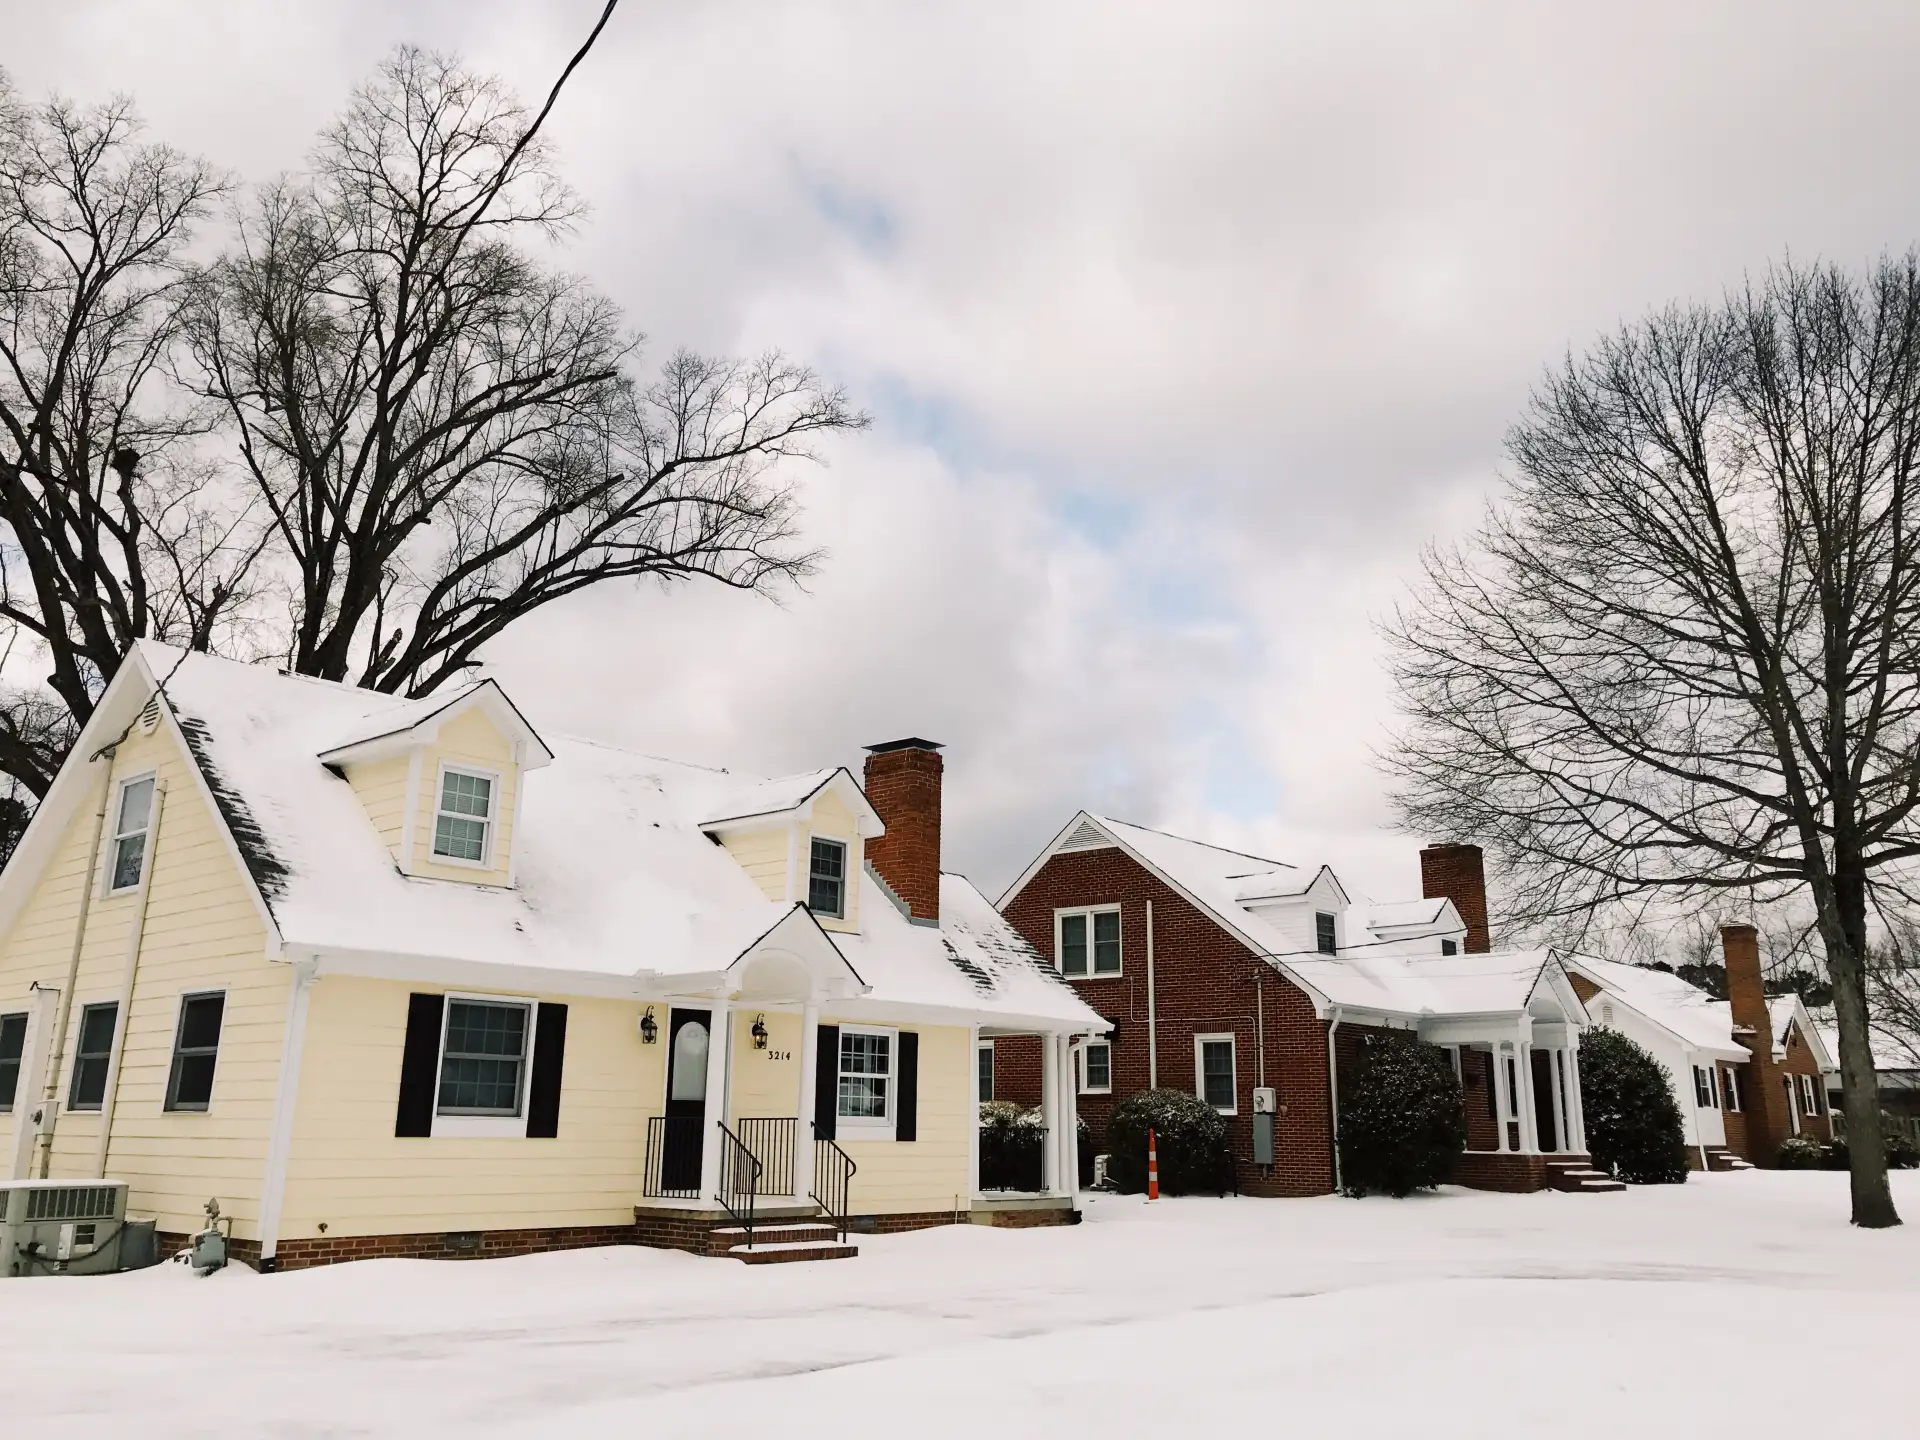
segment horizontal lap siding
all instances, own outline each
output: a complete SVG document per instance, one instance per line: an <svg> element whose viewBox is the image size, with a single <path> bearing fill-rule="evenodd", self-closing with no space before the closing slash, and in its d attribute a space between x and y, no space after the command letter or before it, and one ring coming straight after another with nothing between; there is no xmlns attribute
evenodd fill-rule
<svg viewBox="0 0 1920 1440"><path fill-rule="evenodd" d="M154 770L165 791L137 975L126 1031L107 1174L130 1182L132 1213L156 1217L165 1231L199 1229L206 1200L216 1198L242 1238L254 1238L286 1016L290 969L265 959L266 929L217 818L201 796L190 759L165 726L151 736L131 735L112 762L112 805L121 779ZM0 950L0 1012L20 1008L32 982L64 986L98 802L97 789L66 830L56 855ZM164 1102L181 995L215 988L227 994L213 1093L207 1113L167 1113ZM83 1005L119 1000L137 898L132 893L93 901L59 1086L64 1111ZM95 1112L63 1113L58 1125L53 1174L77 1179L93 1174L101 1117Z"/></svg>
<svg viewBox="0 0 1920 1440"><path fill-rule="evenodd" d="M786 898L790 832L784 824L776 828L728 833L721 838L727 851L770 900L783 903Z"/></svg>
<svg viewBox="0 0 1920 1440"><path fill-rule="evenodd" d="M347 778L364 810L391 854L398 860L403 836L410 770L409 757L401 756L354 765L347 768Z"/></svg>
<svg viewBox="0 0 1920 1440"><path fill-rule="evenodd" d="M972 1188L969 1171L972 1127L975 1119L973 1053L970 1032L965 1028L909 1026L919 1034L917 1139L909 1142L858 1139L844 1130L838 1143L858 1165L849 1202L850 1212L860 1215L944 1211L967 1207Z"/></svg>
<svg viewBox="0 0 1920 1440"><path fill-rule="evenodd" d="M802 1017L793 1013L769 1012L763 1017L769 1040L764 1051L753 1048L751 1028L758 1012L745 1010L733 1012L733 1074L730 1095L731 1118L752 1117L799 1117L802 1034Z"/></svg>
<svg viewBox="0 0 1920 1440"><path fill-rule="evenodd" d="M628 1224L641 1190L648 1116L660 1113L667 1043L641 1044L637 1026L641 1005L549 995L569 1008L559 1127L553 1139L398 1138L393 1135L409 993L424 987L335 975L322 977L313 987L281 1235L296 1240L327 1236Z"/></svg>

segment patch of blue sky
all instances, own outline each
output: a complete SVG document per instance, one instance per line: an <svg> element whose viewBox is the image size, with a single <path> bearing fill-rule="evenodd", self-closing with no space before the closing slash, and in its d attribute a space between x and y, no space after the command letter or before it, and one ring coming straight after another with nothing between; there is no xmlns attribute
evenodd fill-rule
<svg viewBox="0 0 1920 1440"><path fill-rule="evenodd" d="M802 188L814 210L834 231L850 239L863 254L876 259L890 258L894 253L899 239L897 219L884 203L875 197L849 191L821 177L810 175L796 162Z"/></svg>

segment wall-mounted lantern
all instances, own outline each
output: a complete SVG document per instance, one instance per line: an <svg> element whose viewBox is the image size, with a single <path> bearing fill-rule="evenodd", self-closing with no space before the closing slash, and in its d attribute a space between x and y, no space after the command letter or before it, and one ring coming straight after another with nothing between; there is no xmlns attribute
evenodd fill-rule
<svg viewBox="0 0 1920 1440"><path fill-rule="evenodd" d="M653 1006L648 1006L639 1020L639 1031L643 1044L651 1046L656 1043L658 1036L658 1026L654 1016Z"/></svg>
<svg viewBox="0 0 1920 1440"><path fill-rule="evenodd" d="M756 1016L750 1030L753 1046L756 1050L763 1050L767 1048L769 1036L763 1013Z"/></svg>

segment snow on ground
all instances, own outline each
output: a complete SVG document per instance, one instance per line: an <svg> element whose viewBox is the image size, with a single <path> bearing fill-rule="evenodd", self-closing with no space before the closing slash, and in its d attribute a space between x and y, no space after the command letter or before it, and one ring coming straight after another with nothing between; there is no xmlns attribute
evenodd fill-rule
<svg viewBox="0 0 1920 1440"><path fill-rule="evenodd" d="M1920 1328L1920 1172L1895 1175L1896 1195L1916 1227L1874 1234L1848 1228L1843 1174L1756 1172L1605 1196L1497 1196L1452 1189L1407 1201L1086 1198L1086 1225L1019 1232L965 1226L863 1240L855 1261L764 1267L626 1247L477 1263L377 1261L264 1279L236 1269L201 1281L177 1265L111 1278L0 1282L0 1345L9 1378L0 1427L44 1435L632 1435L1179 1435L1250 1418L1305 1436L1479 1436L1537 1424L1556 1436L1899 1436L1920 1433L1910 1347Z"/></svg>

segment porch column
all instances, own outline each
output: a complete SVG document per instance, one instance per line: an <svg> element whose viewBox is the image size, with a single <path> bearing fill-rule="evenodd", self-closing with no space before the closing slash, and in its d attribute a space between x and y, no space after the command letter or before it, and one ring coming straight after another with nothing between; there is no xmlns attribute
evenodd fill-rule
<svg viewBox="0 0 1920 1440"><path fill-rule="evenodd" d="M1528 1041L1518 1041L1515 1052L1518 1087L1517 1104L1520 1124L1521 1152L1531 1154L1540 1154L1540 1140L1537 1123L1537 1110L1531 1063L1533 1047Z"/></svg>
<svg viewBox="0 0 1920 1440"><path fill-rule="evenodd" d="M1041 1180L1043 1188L1050 1189L1058 1170L1061 1100L1060 1070L1054 1035L1043 1033L1040 1037L1042 1044L1042 1121L1045 1131Z"/></svg>
<svg viewBox="0 0 1920 1440"><path fill-rule="evenodd" d="M1077 1078L1072 1036L1062 1034L1055 1039L1061 1078L1061 1133L1058 1151L1057 1187L1060 1193L1070 1197L1076 1195L1078 1182L1077 1111Z"/></svg>
<svg viewBox="0 0 1920 1440"><path fill-rule="evenodd" d="M1494 1042L1490 1048L1497 1113L1497 1139L1496 1150L1506 1152L1510 1150L1508 1122L1513 1106L1508 1079L1507 1058L1499 1042Z"/></svg>
<svg viewBox="0 0 1920 1440"><path fill-rule="evenodd" d="M1570 1132L1570 1149L1578 1153L1587 1153L1587 1143L1584 1125L1584 1115L1578 1065L1578 1047L1577 1043L1566 1047L1566 1078Z"/></svg>
<svg viewBox="0 0 1920 1440"><path fill-rule="evenodd" d="M725 996L715 996L711 1002L705 1100L706 1133L702 1137L701 1160L701 1203L710 1203L719 1197L723 1138L718 1128L719 1123L729 1120L727 1087L732 1031L730 1006Z"/></svg>
<svg viewBox="0 0 1920 1440"><path fill-rule="evenodd" d="M1548 1049L1551 1091L1552 1113L1554 1117L1556 1150L1562 1152L1570 1149L1571 1122L1563 1081L1563 1074L1565 1063L1565 1051L1563 1047L1555 1046Z"/></svg>
<svg viewBox="0 0 1920 1440"><path fill-rule="evenodd" d="M805 1200L813 1190L815 1149L813 1122L816 1111L818 1030L818 1006L810 1002L803 1007L798 1112L795 1129L795 1154L793 1168L795 1199Z"/></svg>

